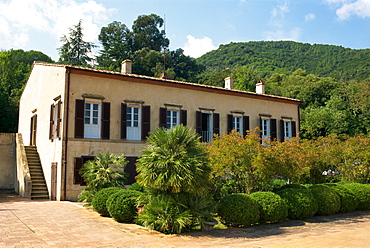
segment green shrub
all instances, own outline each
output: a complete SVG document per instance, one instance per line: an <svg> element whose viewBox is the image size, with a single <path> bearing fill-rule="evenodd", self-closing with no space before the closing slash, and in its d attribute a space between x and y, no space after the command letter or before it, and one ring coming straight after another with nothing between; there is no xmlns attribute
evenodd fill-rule
<svg viewBox="0 0 370 248"><path fill-rule="evenodd" d="M308 188L304 185L300 184L287 184L283 185L281 187L277 188L274 190L275 192L286 189L295 188L306 189Z"/></svg>
<svg viewBox="0 0 370 248"><path fill-rule="evenodd" d="M136 220L137 223L146 227L151 230L156 230L168 234L177 234L190 229L192 225L192 215L190 211L185 208L174 199L173 195L160 194L154 197L151 197L150 201L145 205L144 211L140 214Z"/></svg>
<svg viewBox="0 0 370 248"><path fill-rule="evenodd" d="M304 219L309 218L315 215L318 209L318 206L315 198L311 192L306 188L300 188L286 188L282 190L277 191L277 194L280 195L286 204L288 209L288 218L293 220L296 219Z"/></svg>
<svg viewBox="0 0 370 248"><path fill-rule="evenodd" d="M340 212L344 213L353 211L357 208L358 204L358 200L356 195L350 189L346 187L341 184L333 183L328 183L324 185L326 185L333 189L339 196L340 197L341 205L339 212Z"/></svg>
<svg viewBox="0 0 370 248"><path fill-rule="evenodd" d="M107 199L113 194L120 190L124 190L123 188L117 187L108 187L110 188L105 188L97 192L94 196L92 201L92 205L95 211L97 211L100 215L105 216L110 216L108 212L106 202L107 204Z"/></svg>
<svg viewBox="0 0 370 248"><path fill-rule="evenodd" d="M107 203L107 208L110 215L113 218L118 222L132 223L134 219L137 215L137 201L138 197L143 193L137 192L139 191L127 190L122 190L113 194L108 198Z"/></svg>
<svg viewBox="0 0 370 248"><path fill-rule="evenodd" d="M287 207L285 203L280 196L274 193L270 192L255 192L251 194L250 193L250 197L256 201L259 205L260 217L260 223L264 223L268 222L270 223L279 222L283 220L288 216L288 212Z"/></svg>
<svg viewBox="0 0 370 248"><path fill-rule="evenodd" d="M259 207L258 203L247 194L239 193L231 194L224 197L220 200L217 207L217 211L221 221L225 225L231 227L242 227L249 226L255 224L259 221L260 215Z"/></svg>
<svg viewBox="0 0 370 248"><path fill-rule="evenodd" d="M131 184L128 189L131 190L135 190L140 192L144 192L144 186L140 185L141 184L134 182L136 183Z"/></svg>
<svg viewBox="0 0 370 248"><path fill-rule="evenodd" d="M358 204L356 208L356 210L370 210L370 186L366 184L354 183L349 183L347 184L342 184L349 189L355 194L358 199Z"/></svg>
<svg viewBox="0 0 370 248"><path fill-rule="evenodd" d="M317 202L318 206L318 210L316 214L317 215L332 215L338 212L339 212L340 206L341 206L340 199L339 195L331 188L325 185L321 184L316 184L318 185L313 185L308 188L312 194L313 194Z"/></svg>

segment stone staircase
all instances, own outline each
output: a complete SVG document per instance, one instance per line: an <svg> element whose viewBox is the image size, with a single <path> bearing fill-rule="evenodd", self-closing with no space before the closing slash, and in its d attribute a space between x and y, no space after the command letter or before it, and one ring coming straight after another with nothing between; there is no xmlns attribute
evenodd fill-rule
<svg viewBox="0 0 370 248"><path fill-rule="evenodd" d="M25 148L29 169L32 183L31 198L32 199L49 199L49 196L47 187L43 171L37 150L36 146L25 146Z"/></svg>

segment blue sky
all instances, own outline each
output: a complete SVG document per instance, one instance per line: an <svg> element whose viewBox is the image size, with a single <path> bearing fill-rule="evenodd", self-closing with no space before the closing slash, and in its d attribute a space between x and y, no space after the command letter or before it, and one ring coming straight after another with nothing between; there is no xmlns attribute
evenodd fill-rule
<svg viewBox="0 0 370 248"><path fill-rule="evenodd" d="M154 13L166 18L166 34L170 41L170 49L184 48L186 54L194 57L198 57L207 52L216 48L221 44L227 44L231 42L241 42L269 40L291 40L304 43L331 44L356 49L370 48L370 0L0 0L0 50L18 49L42 51L57 61L59 57L57 49L60 45L60 37L64 34L68 34L68 28L77 24L79 20L83 19L84 39L99 45L98 37L101 27L105 26L114 21L119 21L127 25L131 29L132 23L140 15L147 15Z"/></svg>

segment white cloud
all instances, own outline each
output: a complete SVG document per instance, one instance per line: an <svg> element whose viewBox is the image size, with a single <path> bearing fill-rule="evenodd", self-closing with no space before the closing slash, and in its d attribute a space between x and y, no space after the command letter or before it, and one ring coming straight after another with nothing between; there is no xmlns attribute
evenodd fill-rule
<svg viewBox="0 0 370 248"><path fill-rule="evenodd" d="M58 41L63 34L68 34L68 28L77 24L80 19L83 20L82 24L85 41L95 41L100 31L100 27L107 19L108 14L114 10L105 8L103 5L91 0L87 0L81 3L74 0L8 0L10 1L0 2L0 31L0 39L2 42L3 49L16 48L21 48L27 45L29 34L35 31L48 33Z"/></svg>
<svg viewBox="0 0 370 248"><path fill-rule="evenodd" d="M192 57L197 58L206 53L217 48L218 47L214 46L212 41L209 37L197 38L196 38L191 35L189 35L186 37L188 41L186 43L183 48L184 50L184 54Z"/></svg>
<svg viewBox="0 0 370 248"><path fill-rule="evenodd" d="M314 20L316 18L315 14L310 13L305 16L305 20L306 22Z"/></svg>
<svg viewBox="0 0 370 248"><path fill-rule="evenodd" d="M349 18L353 15L358 16L362 18L370 18L370 1L368 0L326 0L327 3L332 5L337 6L336 13L339 19L341 20L345 20Z"/></svg>

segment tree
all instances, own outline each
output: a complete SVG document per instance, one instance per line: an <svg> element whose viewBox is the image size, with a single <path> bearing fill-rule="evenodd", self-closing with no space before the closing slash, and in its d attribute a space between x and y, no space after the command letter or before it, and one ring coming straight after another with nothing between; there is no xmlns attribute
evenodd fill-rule
<svg viewBox="0 0 370 248"><path fill-rule="evenodd" d="M134 22L132 26L133 39L133 43L134 51L140 50L144 48L149 50L162 51L164 48L169 46L169 40L165 36L165 30L158 30L164 25L164 20L159 16L155 14L150 15L142 15L137 18Z"/></svg>
<svg viewBox="0 0 370 248"><path fill-rule="evenodd" d="M53 62L51 58L41 52L30 50L32 51L14 50L12 49L8 51L0 51L0 127L0 132L17 132L18 122L18 102L32 65L34 61Z"/></svg>
<svg viewBox="0 0 370 248"><path fill-rule="evenodd" d="M89 55L94 47L97 47L91 42L87 42L83 40L82 25L82 20L80 20L77 25L74 26L74 29L69 27L69 38L65 35L61 36L62 47L58 48L60 55L59 63L60 62L72 65L84 66L88 66L92 59Z"/></svg>
<svg viewBox="0 0 370 248"><path fill-rule="evenodd" d="M80 173L86 183L86 188L84 188L79 197L79 200L91 202L93 195L100 190L104 188L113 187L123 187L126 180L127 175L124 171L125 166L128 162L124 155L116 155L111 153L105 152L101 152L92 160L87 161L83 166Z"/></svg>
<svg viewBox="0 0 370 248"><path fill-rule="evenodd" d="M106 27L102 27L98 38L104 48L100 52L100 56L97 57L97 61L99 66L111 70L119 70L121 62L127 59L132 58L133 54L132 39L132 33L126 25L121 23L115 20Z"/></svg>
<svg viewBox="0 0 370 248"><path fill-rule="evenodd" d="M182 125L178 125L171 129L158 129L149 135L148 139L149 146L142 151L142 156L138 159L137 166L138 174L136 178L138 183L150 188L167 193L177 193L184 192L196 195L201 195L207 189L209 181L210 169L207 164L206 150L199 141L200 136L194 130Z"/></svg>

